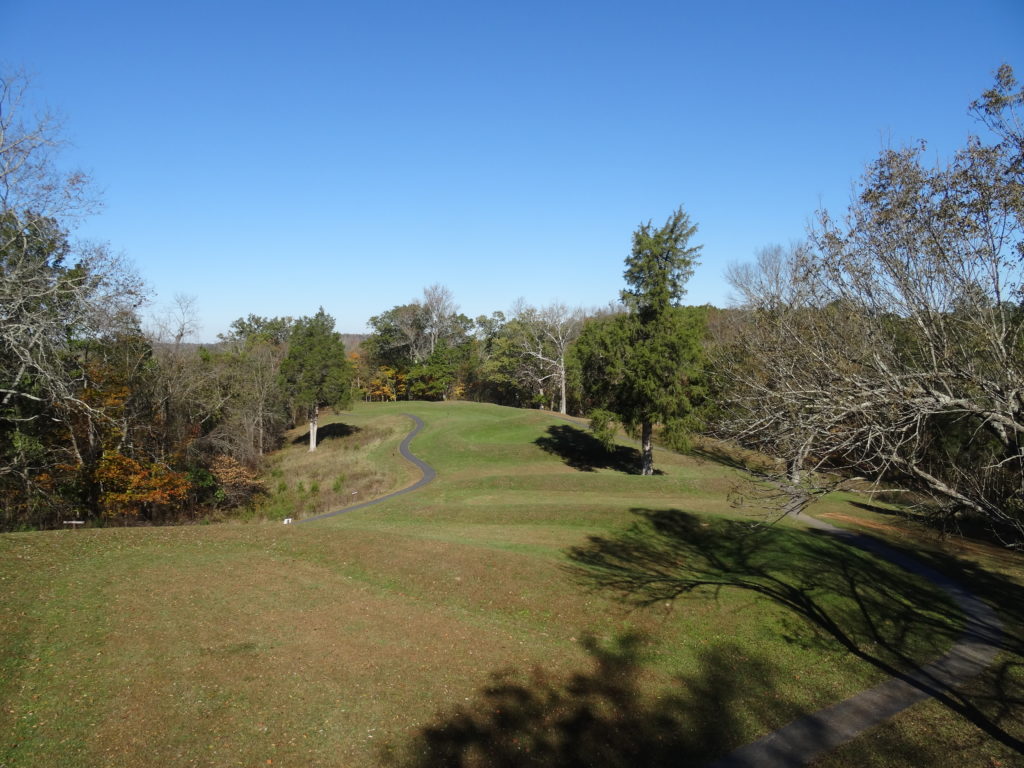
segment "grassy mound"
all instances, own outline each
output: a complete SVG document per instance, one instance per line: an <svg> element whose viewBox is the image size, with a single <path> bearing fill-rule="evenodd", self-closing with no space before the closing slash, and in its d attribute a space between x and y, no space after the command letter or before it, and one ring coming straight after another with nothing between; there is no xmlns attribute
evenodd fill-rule
<svg viewBox="0 0 1024 768"><path fill-rule="evenodd" d="M270 465L266 516L307 516L398 488L418 477L396 452L413 412L427 423L412 449L437 469L439 479L422 490L357 512L299 526L269 522L172 528L65 531L3 535L0 546L0 766L288 766L662 764L706 760L813 709L845 697L916 661L940 654L957 634L961 619L941 595L903 571L787 523L765 528L729 507L736 471L711 461L657 453L657 477L632 475L635 450L625 445L611 455L597 450L581 427L542 413L486 405L412 403L361 407L329 424L317 453L308 454L299 432ZM995 682L1009 698L1020 697L1019 651L1009 644L999 681L982 681L970 702L981 729L946 705L919 707L878 738L903 745L917 760L877 764L982 764L1014 754L999 733L1019 732L1019 704L984 704ZM976 587L1012 597L1014 567L1001 574L977 566L970 574ZM872 751L862 738L830 765L865 765ZM866 513L841 498L827 501L822 511L869 521Z"/></svg>

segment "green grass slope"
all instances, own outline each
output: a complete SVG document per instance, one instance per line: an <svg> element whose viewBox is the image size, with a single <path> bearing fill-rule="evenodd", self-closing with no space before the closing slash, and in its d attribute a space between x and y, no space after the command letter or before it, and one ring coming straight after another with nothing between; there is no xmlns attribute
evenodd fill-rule
<svg viewBox="0 0 1024 768"><path fill-rule="evenodd" d="M437 469L438 479L421 491L308 525L284 526L276 522L142 529L106 529L15 534L0 536L0 764L4 766L123 766L616 765L700 763L809 711L852 694L887 674L948 649L961 618L927 583L789 523L766 528L731 508L727 498L739 475L719 463L656 452L657 477L631 475L632 447L605 454L580 427L540 412L465 403L366 405L337 416L315 455L307 453L300 434L270 462L264 515L304 517L385 493L417 479L396 452L415 412L427 425L412 449ZM880 736L920 756L926 747L953 766L1012 760L1012 746L941 705ZM992 686L983 682L976 694L977 718L1005 734L1021 709L1015 702L1003 714L980 703ZM1019 655L1008 649L999 685L1016 697ZM873 750L858 743L828 765L860 765ZM1002 590L1012 577L978 568L974 584ZM821 508L828 514L865 515L840 497ZM935 740L935 729L954 734L949 741Z"/></svg>

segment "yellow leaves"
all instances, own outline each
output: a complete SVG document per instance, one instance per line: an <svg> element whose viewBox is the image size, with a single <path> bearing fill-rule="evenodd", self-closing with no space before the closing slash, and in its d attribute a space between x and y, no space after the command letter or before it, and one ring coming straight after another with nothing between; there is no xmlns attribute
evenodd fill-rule
<svg viewBox="0 0 1024 768"><path fill-rule="evenodd" d="M214 458L210 465L210 470L221 485L248 485L258 482L255 472L245 466L232 457L225 455L219 455Z"/></svg>
<svg viewBox="0 0 1024 768"><path fill-rule="evenodd" d="M189 489L189 483L185 475L157 463L144 464L116 451L105 451L96 472L96 479L102 487L101 501L107 515L127 515L136 516L147 506L165 506L179 504L186 500Z"/></svg>
<svg viewBox="0 0 1024 768"><path fill-rule="evenodd" d="M210 470L224 494L227 501L232 504L240 504L254 495L263 491L264 487L254 471L227 455L219 455L213 459L210 465Z"/></svg>
<svg viewBox="0 0 1024 768"><path fill-rule="evenodd" d="M86 383L80 398L89 405L95 408L117 410L123 408L131 395L131 390L128 382L125 377L125 373L109 363L101 360L91 360L84 363L82 367Z"/></svg>
<svg viewBox="0 0 1024 768"><path fill-rule="evenodd" d="M405 374L390 366L379 366L373 379L368 383L367 390L371 401L375 400L386 401L394 401L405 395L407 386Z"/></svg>

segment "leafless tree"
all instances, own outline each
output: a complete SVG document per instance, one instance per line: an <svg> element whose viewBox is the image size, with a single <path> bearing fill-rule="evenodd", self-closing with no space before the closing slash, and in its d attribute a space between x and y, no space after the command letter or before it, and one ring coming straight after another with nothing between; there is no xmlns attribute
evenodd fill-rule
<svg viewBox="0 0 1024 768"><path fill-rule="evenodd" d="M455 321L459 309L450 290L446 287L439 284L435 284L423 289L423 300L421 305L423 314L423 331L427 341L426 350L426 356L433 354L439 342L451 338L457 327Z"/></svg>
<svg viewBox="0 0 1024 768"><path fill-rule="evenodd" d="M224 409L231 396L231 389L227 383L232 376L220 361L201 357L193 341L200 327L197 303L194 296L178 294L170 305L152 319L147 333L158 370L151 397L151 407L160 417L158 434L154 434L154 442L160 445L164 454L179 453L187 448L198 433L205 433L222 420Z"/></svg>
<svg viewBox="0 0 1024 768"><path fill-rule="evenodd" d="M1017 543L1024 537L1024 197L1020 136L1009 135L988 146L975 138L945 167L925 168L919 147L886 152L869 168L844 220L820 212L809 244L763 251L755 265L730 269L727 276L742 300L734 327L721 330L715 368L723 378L727 417L719 422L728 435L787 459L791 481L807 468L845 466L874 478L894 478L939 500L948 511L983 519ZM1019 95L1002 106L1020 105ZM1020 125L1009 117L1001 125Z"/></svg>
<svg viewBox="0 0 1024 768"><path fill-rule="evenodd" d="M62 173L55 164L55 153L63 143L59 135L59 122L47 112L31 118L25 116L27 80L23 75L0 76L0 367L0 405L8 406L17 398L88 407L74 395L75 384L68 376L65 359L69 339L93 338L114 332L135 321L136 311L145 298L142 283L128 264L102 246L72 242L66 224L97 208L86 176L80 172ZM33 387L23 386L27 376L32 378Z"/></svg>
<svg viewBox="0 0 1024 768"><path fill-rule="evenodd" d="M566 355L571 345L579 335L585 318L583 310L579 308L570 308L558 302L539 309L529 305L521 298L512 309L512 321L505 327L519 358L519 379L526 381L533 381L543 392L549 382L553 383L558 393L559 412L565 414L567 410L567 396Z"/></svg>
<svg viewBox="0 0 1024 768"><path fill-rule="evenodd" d="M218 412L218 423L201 441L201 447L215 453L223 453L250 467L257 466L266 451L274 446L287 421L283 394L279 383L278 372L286 351L285 345L276 345L267 340L257 339L247 342L233 342L217 356L217 377L223 399Z"/></svg>
<svg viewBox="0 0 1024 768"><path fill-rule="evenodd" d="M32 219L58 219L66 222L94 212L99 205L87 175L79 171L62 172L56 167L55 156L66 143L62 136L62 121L50 111L30 112L29 95L30 80L22 71L9 74L0 73L0 207L5 211L18 211L30 223Z"/></svg>
<svg viewBox="0 0 1024 768"><path fill-rule="evenodd" d="M407 304L398 306L369 320L377 332L371 336L380 357L396 356L416 365L422 363L434 353L440 343L455 341L465 330L451 291L443 286L436 284L424 288L422 300L416 299Z"/></svg>

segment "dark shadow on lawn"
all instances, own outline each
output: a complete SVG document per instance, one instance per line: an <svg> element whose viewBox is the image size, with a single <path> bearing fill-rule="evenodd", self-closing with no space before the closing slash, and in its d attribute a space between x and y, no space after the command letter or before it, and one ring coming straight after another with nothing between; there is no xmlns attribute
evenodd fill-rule
<svg viewBox="0 0 1024 768"><path fill-rule="evenodd" d="M569 572L586 586L612 592L629 605L647 606L688 596L714 598L723 588L741 589L765 596L789 611L793 619L786 628L785 640L806 647L841 647L891 676L900 677L923 657L936 658L960 636L960 612L925 582L827 534L714 518L705 519L677 510L636 509L640 521L615 537L591 537L588 545L571 549ZM973 693L928 690L927 684L917 685L1011 749L1024 751L1024 743L1003 729L1019 716L1024 697L1016 675L1007 674L1022 661L1018 658L999 661L983 674ZM904 553L960 580L1015 614L1013 620L1024 619L1024 590L1010 581L952 558L915 552ZM1020 638L1011 632L998 639L999 646L1013 654L1022 653Z"/></svg>
<svg viewBox="0 0 1024 768"><path fill-rule="evenodd" d="M873 513L888 516L901 517L909 519L913 519L914 517L903 512L869 503L856 501L848 501L850 505Z"/></svg>
<svg viewBox="0 0 1024 768"><path fill-rule="evenodd" d="M695 447L690 450L691 455L716 463L733 468L745 471L753 471L747 464L730 451L714 446L705 446L703 447Z"/></svg>
<svg viewBox="0 0 1024 768"><path fill-rule="evenodd" d="M548 426L547 435L534 440L535 444L547 452L560 457L569 466L579 470L588 472L600 469L609 469L630 474L639 474L641 470L641 455L639 449L618 445L611 450L606 449L602 443L586 430L564 424Z"/></svg>
<svg viewBox="0 0 1024 768"><path fill-rule="evenodd" d="M984 520L966 519L950 515L947 510L922 503L914 507L891 509L867 502L849 501L850 505L872 513L901 519L942 539L954 538L1003 549L1008 554L1017 554L1014 550L1006 549L1006 541L1000 538L998 529ZM1010 532L1009 542L1015 540L1015 536ZM1019 564L1024 568L1024 559Z"/></svg>
<svg viewBox="0 0 1024 768"><path fill-rule="evenodd" d="M405 751L391 755L390 763L405 768L445 768L453 766L487 766L493 768L648 767L698 765L737 745L745 738L737 714L737 698L747 698L744 711L760 723L772 723L788 706L771 695L776 672L771 663L729 643L706 649L699 658L699 673L689 677L679 676L672 687L656 697L640 691L644 637L627 633L605 648L590 638L583 641L592 661L592 670L559 677L538 669L529 675L509 671L493 675L490 684L480 690L473 701L438 716L434 722L422 728ZM751 701L762 710L751 714Z"/></svg>
<svg viewBox="0 0 1024 768"><path fill-rule="evenodd" d="M319 446L324 440L342 438L348 437L362 431L361 428L339 422L322 425L318 427L316 443ZM309 431L291 441L293 445L308 444L309 440Z"/></svg>

